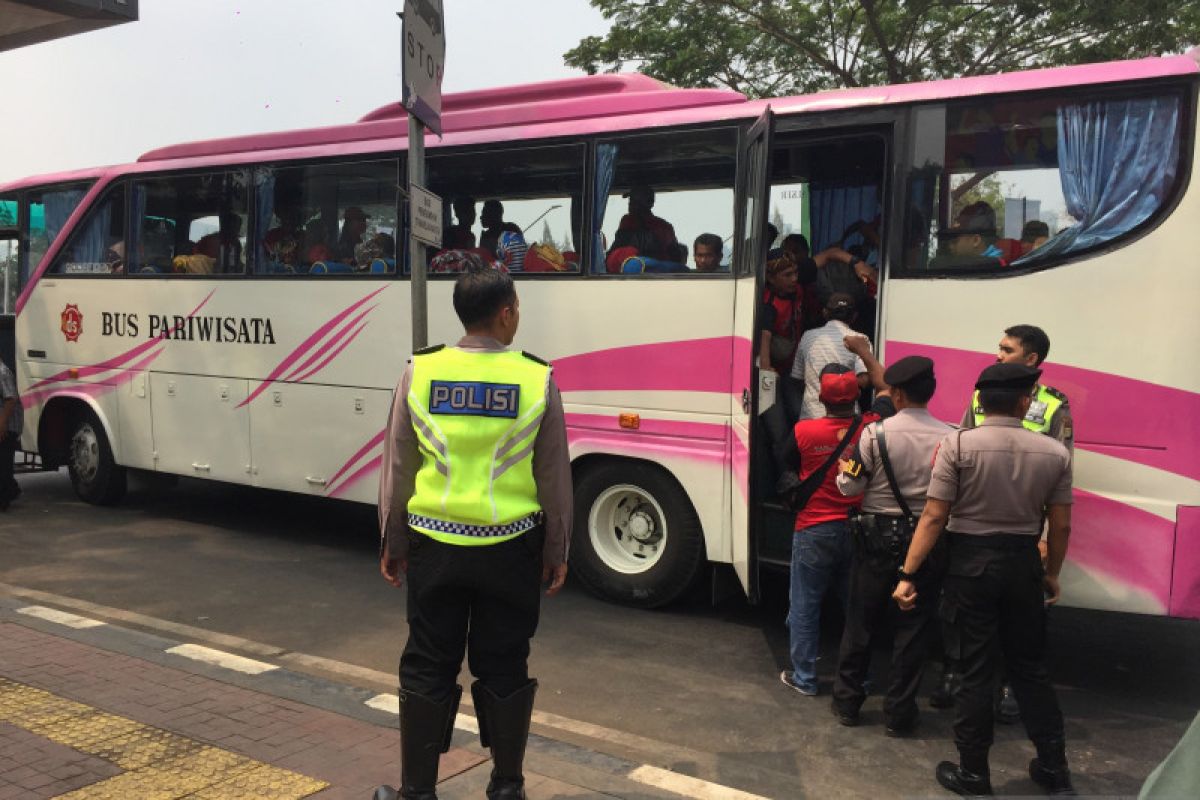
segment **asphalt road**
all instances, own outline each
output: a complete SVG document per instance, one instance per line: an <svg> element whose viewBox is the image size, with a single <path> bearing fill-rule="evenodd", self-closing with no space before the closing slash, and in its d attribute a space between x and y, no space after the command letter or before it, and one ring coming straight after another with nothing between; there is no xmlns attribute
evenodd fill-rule
<svg viewBox="0 0 1200 800"><path fill-rule="evenodd" d="M829 713L828 697L802 698L778 683L778 671L786 661L786 592L782 576L767 576L765 601L754 608L735 598L714 608L704 591L669 609L650 612L618 607L595 599L569 583L561 595L545 602L530 671L542 683L538 709L602 728L590 741L596 747L771 797L864 796L942 796L930 777L936 761L953 757L949 713L924 708L919 735L906 741L884 738L879 697L869 698L860 728L841 728ZM20 476L25 495L0 519L0 583L83 600L393 674L405 633L402 593L386 585L378 574L374 508L195 481L164 490L134 482L125 501L116 508L94 508L77 501L65 473ZM1200 706L1200 622L1056 608L1051 617L1052 670L1068 720L1069 753L1079 790L1094 795L1135 794L1143 779L1178 739ZM1000 726L992 759L994 785L1001 794L1036 794L1024 771L1032 752L1020 727ZM835 624L825 651L832 653Z"/></svg>

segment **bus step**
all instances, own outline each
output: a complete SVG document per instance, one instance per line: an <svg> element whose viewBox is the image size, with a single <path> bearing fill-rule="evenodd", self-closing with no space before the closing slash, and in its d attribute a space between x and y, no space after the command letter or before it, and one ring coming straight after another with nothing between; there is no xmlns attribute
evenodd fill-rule
<svg viewBox="0 0 1200 800"><path fill-rule="evenodd" d="M46 471L39 454L25 451L17 451L14 461L14 474L20 474Z"/></svg>

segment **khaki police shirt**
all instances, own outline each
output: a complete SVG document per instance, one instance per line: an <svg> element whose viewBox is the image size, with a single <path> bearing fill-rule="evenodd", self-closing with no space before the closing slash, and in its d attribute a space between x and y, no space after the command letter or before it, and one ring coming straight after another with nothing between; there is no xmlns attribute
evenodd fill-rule
<svg viewBox="0 0 1200 800"><path fill-rule="evenodd" d="M854 478L844 472L837 475L837 486L842 494L848 496L864 493L861 509L867 513L898 515L902 513L889 486L878 448L878 428L886 423L885 431L888 453L900 492L913 515L919 516L925 504L934 455L939 444L953 428L933 417L926 408L905 408L886 420L869 425L863 432L854 458L863 466L859 476Z"/></svg>
<svg viewBox="0 0 1200 800"><path fill-rule="evenodd" d="M543 563L549 567L566 563L570 541L573 509L572 481L564 412L559 391L552 376L547 385L546 410L534 442L532 469L540 505L545 516L545 536ZM382 540L381 547L391 558L404 558L408 547L407 505L414 491L415 477L422 462L407 401L412 379L411 361L403 374L395 392L384 447L378 507ZM465 336L454 347L467 352L498 352L508 349L491 337Z"/></svg>
<svg viewBox="0 0 1200 800"><path fill-rule="evenodd" d="M947 529L960 534L985 535L999 533L1041 535L1045 506L1072 504L1072 459L1066 447L1052 438L1025 429L1019 420L1009 417L989 417L977 428L950 433L942 441L937 451L927 497L949 502L951 506Z"/></svg>

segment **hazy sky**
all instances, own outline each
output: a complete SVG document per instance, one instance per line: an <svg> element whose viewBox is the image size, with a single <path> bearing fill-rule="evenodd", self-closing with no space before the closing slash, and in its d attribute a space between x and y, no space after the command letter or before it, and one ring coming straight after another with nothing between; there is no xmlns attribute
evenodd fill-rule
<svg viewBox="0 0 1200 800"><path fill-rule="evenodd" d="M195 139L346 123L400 97L400 0L141 0L139 22L0 53L0 81L5 98L0 134L0 182L32 174L130 161L151 148ZM445 0L448 53L444 92L530 82L580 74L562 63L562 54L585 36L604 33L608 25L586 0Z"/></svg>

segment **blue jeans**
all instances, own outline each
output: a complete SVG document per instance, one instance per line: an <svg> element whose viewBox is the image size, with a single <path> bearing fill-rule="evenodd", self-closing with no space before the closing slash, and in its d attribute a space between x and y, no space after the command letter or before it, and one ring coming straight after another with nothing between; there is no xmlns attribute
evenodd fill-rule
<svg viewBox="0 0 1200 800"><path fill-rule="evenodd" d="M818 524L795 532L793 537L790 582L790 606L787 620L794 682L804 688L816 691L817 686L816 665L819 649L821 604L831 584L844 605L848 596L847 588L852 551L850 536L846 519Z"/></svg>

